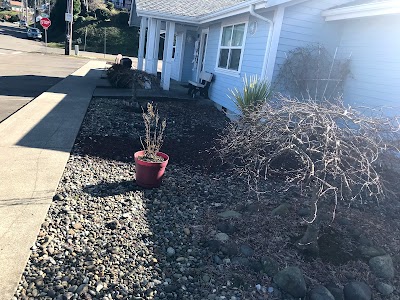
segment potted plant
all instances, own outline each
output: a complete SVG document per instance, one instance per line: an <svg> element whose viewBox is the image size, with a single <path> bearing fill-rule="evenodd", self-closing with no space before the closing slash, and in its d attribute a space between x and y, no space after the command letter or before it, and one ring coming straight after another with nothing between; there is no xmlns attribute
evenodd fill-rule
<svg viewBox="0 0 400 300"><path fill-rule="evenodd" d="M141 139L143 150L136 152L134 155L136 170L136 183L140 186L146 188L152 188L160 186L165 170L169 160L169 156L167 154L160 152L163 141L163 136L166 125L166 121L165 119L160 122L160 118L158 112L151 103L147 103L147 112L143 112L143 119L145 127L145 137L144 141Z"/></svg>

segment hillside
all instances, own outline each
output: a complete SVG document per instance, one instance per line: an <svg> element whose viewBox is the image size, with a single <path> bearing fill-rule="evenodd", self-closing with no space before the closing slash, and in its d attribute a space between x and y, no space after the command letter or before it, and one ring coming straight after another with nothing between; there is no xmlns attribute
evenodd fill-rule
<svg viewBox="0 0 400 300"><path fill-rule="evenodd" d="M104 7L100 7L94 11L86 11L82 5L82 10L74 10L75 14L73 28L73 45L79 44L81 50L103 53L105 48L107 54L116 54L120 53L127 56L137 56L138 42L138 29L133 27L128 27L129 13L127 12L114 9L109 3L108 8ZM51 17L52 25L49 30L49 42L58 43L63 46L65 39L65 26L63 11L65 0L58 0L52 11Z"/></svg>

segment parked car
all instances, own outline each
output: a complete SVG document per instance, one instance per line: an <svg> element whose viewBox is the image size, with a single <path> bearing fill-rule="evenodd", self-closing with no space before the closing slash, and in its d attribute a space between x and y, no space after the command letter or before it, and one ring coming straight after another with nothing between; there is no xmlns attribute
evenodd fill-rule
<svg viewBox="0 0 400 300"><path fill-rule="evenodd" d="M32 39L42 39L42 35L41 31L37 28L28 28L27 33L27 38Z"/></svg>
<svg viewBox="0 0 400 300"><path fill-rule="evenodd" d="M27 22L24 20L20 20L19 22L19 26L20 28L24 28L27 27Z"/></svg>

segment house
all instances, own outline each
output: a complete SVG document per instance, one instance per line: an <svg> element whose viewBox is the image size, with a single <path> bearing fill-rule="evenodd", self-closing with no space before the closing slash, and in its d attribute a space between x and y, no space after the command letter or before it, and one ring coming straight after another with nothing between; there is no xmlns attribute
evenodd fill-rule
<svg viewBox="0 0 400 300"><path fill-rule="evenodd" d="M11 7L12 12L13 11L17 11L18 12L22 11L22 2L10 0L9 3Z"/></svg>
<svg viewBox="0 0 400 300"><path fill-rule="evenodd" d="M135 0L132 5L130 22L132 26L140 22L138 68L154 74L157 72L157 64L160 36L164 36L163 65L161 76L161 86L168 91L171 79L179 81L198 80L201 71L212 72L216 77L210 89L209 98L222 107L233 112L236 108L229 96L229 89L242 87L242 78L246 75L254 75L274 81L289 51L298 47L320 43L333 53L337 50L339 57L347 57L351 55L351 68L353 76L346 84L344 98L349 101L357 103L399 105L400 91L400 39L395 37L400 35L400 6L398 0L220 0L186 0Z"/></svg>
<svg viewBox="0 0 400 300"><path fill-rule="evenodd" d="M348 103L373 107L378 106L385 106L395 108L400 108L400 1L359 0L333 8L323 12L326 22L339 25L340 37L338 48L339 56L344 57L351 56L351 68L352 76L347 80L344 92L345 99Z"/></svg>
<svg viewBox="0 0 400 300"><path fill-rule="evenodd" d="M131 10L131 6L132 2L131 0L113 0L112 3L114 4L115 8L122 9L127 9L129 11Z"/></svg>

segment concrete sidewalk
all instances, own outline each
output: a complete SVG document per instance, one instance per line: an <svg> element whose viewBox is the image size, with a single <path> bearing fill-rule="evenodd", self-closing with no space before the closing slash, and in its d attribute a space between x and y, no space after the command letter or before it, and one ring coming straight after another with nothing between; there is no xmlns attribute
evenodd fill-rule
<svg viewBox="0 0 400 300"><path fill-rule="evenodd" d="M86 65L39 96L0 124L0 275L0 299L5 300L12 298L30 254L30 247L34 244L41 225L46 215L54 194L62 175L73 145L97 82L105 65L105 61L90 61Z"/></svg>

